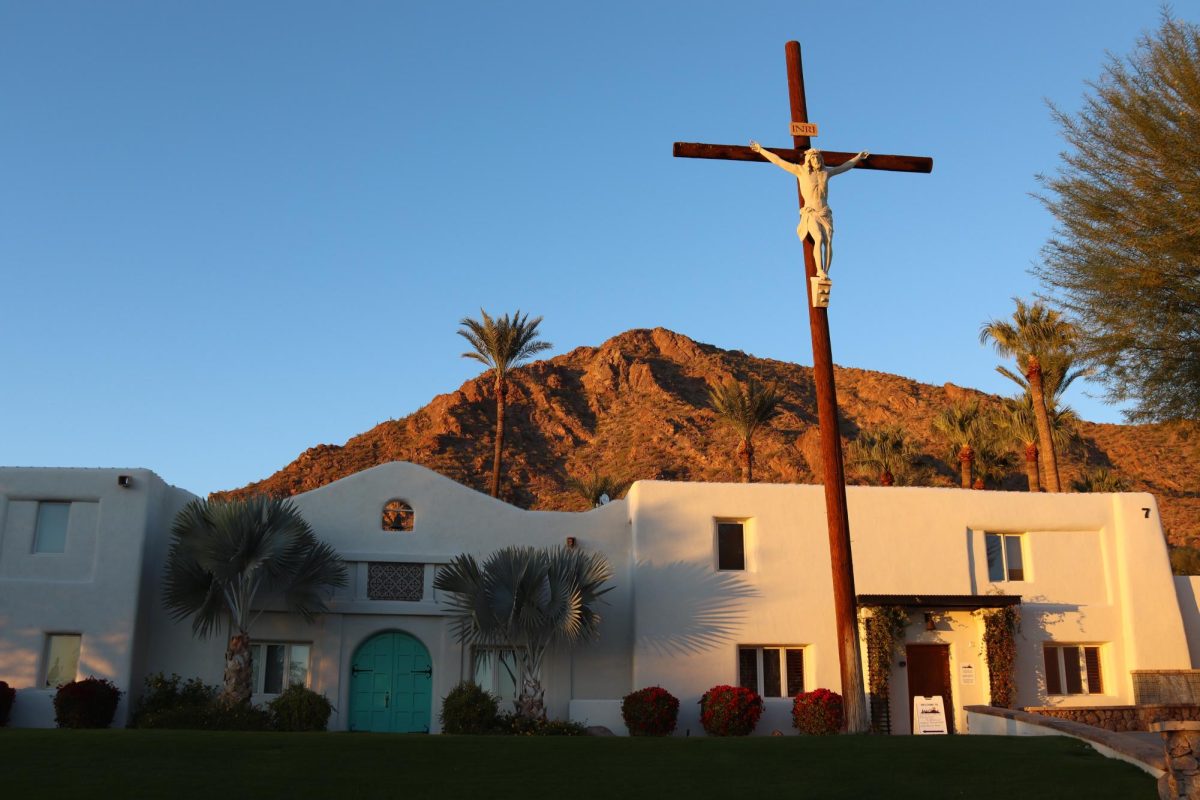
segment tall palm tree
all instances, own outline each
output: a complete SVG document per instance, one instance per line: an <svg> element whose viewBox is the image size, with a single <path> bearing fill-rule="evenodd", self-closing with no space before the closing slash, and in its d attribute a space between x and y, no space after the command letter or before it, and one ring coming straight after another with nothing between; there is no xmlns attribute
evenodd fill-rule
<svg viewBox="0 0 1200 800"><path fill-rule="evenodd" d="M897 478L907 474L916 456L916 450L902 427L897 425L890 425L862 431L849 447L849 457L852 464L861 471L870 471L877 475L880 486L892 486Z"/></svg>
<svg viewBox="0 0 1200 800"><path fill-rule="evenodd" d="M537 329L543 317L530 320L518 310L511 318L506 313L503 317L493 318L481 309L482 322L468 318L461 319L457 333L467 339L473 349L461 356L479 361L493 371L496 400L496 424L493 467L490 495L498 498L503 444L508 372L523 361L540 352L549 349L552 345L537 338Z"/></svg>
<svg viewBox="0 0 1200 800"><path fill-rule="evenodd" d="M981 327L980 341L985 344L990 340L1000 356L1014 356L1020 372L1026 379L1037 426L1040 453L1044 466L1047 489L1051 492L1061 492L1061 485L1056 454L1051 432L1044 380L1045 365L1050 362L1063 362L1069 359L1078 336L1077 329L1058 312L1048 308L1039 300L1028 305L1018 298L1013 298L1016 305L1011 321L990 320Z"/></svg>
<svg viewBox="0 0 1200 800"><path fill-rule="evenodd" d="M778 414L778 404L782 399L775 384L764 385L751 378L747 384L743 385L733 380L710 389L710 404L721 420L734 429L741 439L738 452L743 464L743 482L753 482L753 460L754 456L753 437L757 430Z"/></svg>
<svg viewBox="0 0 1200 800"><path fill-rule="evenodd" d="M983 423L979 402L975 400L956 404L942 410L933 420L933 429L951 449L951 458L957 458L960 465L961 488L968 489L973 485L972 474L975 457L975 445L980 441L983 430Z"/></svg>
<svg viewBox="0 0 1200 800"><path fill-rule="evenodd" d="M529 719L545 719L541 676L542 664L548 648L556 642L574 644L595 638L601 618L596 608L602 596L614 587L604 585L614 575L611 565L601 553L561 547L552 549L510 546L490 554L481 566L471 554L460 554L438 570L433 587L447 593L456 637L464 644L506 647L514 650L521 665L521 686L516 705L518 715Z"/></svg>
<svg viewBox="0 0 1200 800"><path fill-rule="evenodd" d="M568 478L567 486L579 496L587 501L592 508L601 506L602 498L606 496L610 499L616 499L626 491L632 485L630 481L618 479L608 475L593 472L583 479Z"/></svg>
<svg viewBox="0 0 1200 800"><path fill-rule="evenodd" d="M252 691L252 668L249 629L261 610L254 610L259 594L279 597L290 612L300 614L307 622L326 610L326 593L347 585L347 572L344 562L328 544L320 542L291 501L260 496L226 502L193 501L177 514L172 529L172 542L166 561L164 581L164 606L175 620L191 617L193 633L204 639L218 630L224 620L228 624L229 638L221 700L228 704L249 704Z"/></svg>
<svg viewBox="0 0 1200 800"><path fill-rule="evenodd" d="M997 427L1009 440L1017 444L1023 452L1028 489L1031 492L1040 492L1038 433L1031 400L1028 395L1022 395L1019 399L1006 401L998 412Z"/></svg>
<svg viewBox="0 0 1200 800"><path fill-rule="evenodd" d="M975 477L973 489L985 489L989 484L996 486L1003 482L1016 467L1008 436L1001 426L997 409L991 408L981 414L979 431L974 449L974 458Z"/></svg>

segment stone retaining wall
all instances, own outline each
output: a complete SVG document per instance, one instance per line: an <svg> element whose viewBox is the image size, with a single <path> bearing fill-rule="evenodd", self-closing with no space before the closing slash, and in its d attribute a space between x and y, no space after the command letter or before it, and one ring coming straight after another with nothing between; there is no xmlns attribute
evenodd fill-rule
<svg viewBox="0 0 1200 800"><path fill-rule="evenodd" d="M1189 705L1175 704L1169 705L1114 706L1096 707L1026 707L1024 711L1044 716L1081 723L1116 732L1137 731L1148 731L1151 723L1163 721L1200 721L1200 705Z"/></svg>

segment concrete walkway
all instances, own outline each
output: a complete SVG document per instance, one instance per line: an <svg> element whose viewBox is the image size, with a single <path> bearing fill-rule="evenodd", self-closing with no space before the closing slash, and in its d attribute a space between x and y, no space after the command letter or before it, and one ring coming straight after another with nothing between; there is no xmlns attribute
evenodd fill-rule
<svg viewBox="0 0 1200 800"><path fill-rule="evenodd" d="M1104 756L1132 763L1157 779L1165 773L1166 765L1162 740L1159 734L1143 732L1116 732L1080 723L1047 717L1022 711L986 706L966 706L968 734L977 735L1043 736L1048 735L1068 736L1086 742Z"/></svg>

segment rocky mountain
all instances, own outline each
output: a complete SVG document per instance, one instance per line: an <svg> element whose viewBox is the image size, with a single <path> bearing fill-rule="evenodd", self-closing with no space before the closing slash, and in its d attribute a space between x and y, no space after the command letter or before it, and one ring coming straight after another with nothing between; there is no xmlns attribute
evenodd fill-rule
<svg viewBox="0 0 1200 800"><path fill-rule="evenodd" d="M708 387L731 378L777 383L783 392L782 411L756 438L755 477L763 482L819 482L821 469L811 369L700 343L662 328L624 332L598 347L585 347L514 370L510 384L502 489L505 500L534 509L583 510L588 504L570 491L566 481L596 473L629 479L654 478L697 481L739 481L735 434L719 423L708 405ZM340 445L324 444L309 449L274 475L239 489L213 494L225 499L260 492L285 496L307 491L391 459L415 462L484 492L490 475L495 405L490 379L482 374L403 419L386 421ZM1066 485L1086 468L1108 467L1131 488L1156 494L1169 539L1179 546L1200 538L1200 445L1183 429L1165 425L1118 425L1083 422L1080 431L1082 443L1060 460ZM844 443L854 439L860 430L883 424L901 424L924 454L909 481L927 485L957 485L957 465L931 432L933 416L955 401L970 398L997 404L1000 398L956 385L931 386L890 374L850 368L835 368ZM1012 475L995 488L1019 491L1026 487L1019 460ZM867 483L870 476L850 476L851 481Z"/></svg>

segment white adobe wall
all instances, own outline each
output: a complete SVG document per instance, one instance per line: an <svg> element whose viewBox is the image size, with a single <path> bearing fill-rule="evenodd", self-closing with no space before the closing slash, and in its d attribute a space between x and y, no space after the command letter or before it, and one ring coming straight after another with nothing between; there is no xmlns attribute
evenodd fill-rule
<svg viewBox="0 0 1200 800"><path fill-rule="evenodd" d="M68 469L0 468L0 679L19 689L9 724L19 727L53 727L53 689L38 685L45 673L47 634L60 633L82 635L77 678L93 676L109 679L124 692L113 725L124 725L129 703L129 692L136 680L133 664L140 591L143 543L148 531L161 531L190 495L164 483L156 474L144 469ZM71 502L65 553L32 553L38 501ZM131 476L131 489L118 487L118 474Z"/></svg>
<svg viewBox="0 0 1200 800"><path fill-rule="evenodd" d="M1186 635L1190 658L1190 665L1192 669L1200 669L1200 576L1175 576L1174 580L1176 596L1181 613Z"/></svg>
<svg viewBox="0 0 1200 800"><path fill-rule="evenodd" d="M631 690L632 659L630 609L632 583L628 510L624 500L584 513L525 511L468 488L415 464L397 462L381 465L292 498L318 536L333 547L351 564L351 585L334 597L330 612L311 626L286 614L268 613L259 618L251 632L254 639L313 643L310 687L327 695L337 710L329 728L344 729L349 711L350 668L355 649L374 634L392 629L410 633L426 645L433 661L433 732L437 731L441 699L469 673L468 654L455 639L431 583L434 569L464 551L483 556L506 545L556 546L575 535L578 546L603 551L613 565L615 589L606 595L599 639L568 653L565 649L551 655L544 667L547 709L551 716L566 718L571 698L619 698ZM157 594L149 606L151 647L143 673L163 672L200 677L210 683L219 683L223 666L224 640L195 641L186 623L173 623L161 609L161 598ZM365 564L371 561L398 561L426 563L426 597L420 604L365 600ZM384 503L395 498L406 500L415 511L415 529L411 532L383 532L380 521ZM147 559L150 574L161 574L165 547Z"/></svg>
<svg viewBox="0 0 1200 800"><path fill-rule="evenodd" d="M858 594L1020 594L1024 600L1018 664L1018 705L1045 704L1042 642L1103 643L1104 694L1055 698L1060 706L1132 703L1131 669L1187 667L1190 661L1156 508L1150 495L1057 495L951 489L850 487L847 491ZM634 536L634 688L661 684L681 698L680 731L699 732L697 699L713 684L737 682L737 645L804 645L806 687L840 689L822 486L640 482L629 492ZM940 615L938 630L926 633L921 616L910 627L910 643L949 643L956 705L987 703L987 677L980 621L967 613ZM983 532L1024 533L1026 581L989 583ZM715 568L715 521L718 517L747 520L747 570L722 573ZM894 731L907 729L907 676L898 666L892 684ZM788 699L769 699L759 732L790 731ZM962 686L960 666L975 665L976 683Z"/></svg>

